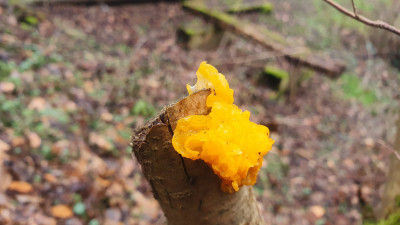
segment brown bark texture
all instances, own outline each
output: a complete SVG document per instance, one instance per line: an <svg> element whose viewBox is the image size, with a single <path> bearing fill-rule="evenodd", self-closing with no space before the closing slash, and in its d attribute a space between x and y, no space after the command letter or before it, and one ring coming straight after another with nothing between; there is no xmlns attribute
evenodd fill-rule
<svg viewBox="0 0 400 225"><path fill-rule="evenodd" d="M211 91L206 89L193 94L173 105L164 109L152 120L142 127L135 130L132 139L133 152L141 166L144 175L152 187L154 196L158 201L170 225L259 225L264 224L261 214L257 207L257 202L253 193L252 187L244 186L237 192L231 194L221 191L220 184L220 178L214 174L211 168L201 160L192 160L181 157L174 149L171 142L174 129L178 120L189 115L206 115L211 111L206 105L206 100Z"/></svg>
<svg viewBox="0 0 400 225"><path fill-rule="evenodd" d="M389 169L389 173L387 177L387 180L385 184L384 191L382 197L380 209L378 211L378 218L383 219L387 218L391 214L395 213L399 213L400 208L398 204L400 200L400 160L394 156L393 156L390 161ZM395 141L394 150L400 153L400 114L397 123L396 139Z"/></svg>

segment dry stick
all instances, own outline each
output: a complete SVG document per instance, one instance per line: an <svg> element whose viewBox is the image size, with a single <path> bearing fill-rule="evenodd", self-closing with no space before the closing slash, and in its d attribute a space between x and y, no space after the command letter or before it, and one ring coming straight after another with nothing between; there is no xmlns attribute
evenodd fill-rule
<svg viewBox="0 0 400 225"><path fill-rule="evenodd" d="M330 0L322 0L329 4L336 9L347 16L352 18L369 26L386 30L399 36L400 36L400 30L395 27L388 24L382 21L378 20L374 21L367 18L361 15L357 14L355 8L353 0L352 0L354 12L351 12L342 6L335 2Z"/></svg>
<svg viewBox="0 0 400 225"><path fill-rule="evenodd" d="M358 16L354 1L355 0L351 0L353 10L355 17L359 18L358 17Z"/></svg>
<svg viewBox="0 0 400 225"><path fill-rule="evenodd" d="M400 153L399 153L393 148L388 145L382 140L379 140L376 142L386 149L393 153L398 160L400 160Z"/></svg>

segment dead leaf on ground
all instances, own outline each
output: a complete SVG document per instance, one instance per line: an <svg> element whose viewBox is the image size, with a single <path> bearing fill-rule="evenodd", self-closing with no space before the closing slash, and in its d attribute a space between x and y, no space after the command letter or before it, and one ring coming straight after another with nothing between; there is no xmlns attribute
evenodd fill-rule
<svg viewBox="0 0 400 225"><path fill-rule="evenodd" d="M51 225L56 225L57 223L56 219L55 219L51 217L46 216L40 213L38 213L33 216L34 223L35 221L37 225L38 224L42 224Z"/></svg>
<svg viewBox="0 0 400 225"><path fill-rule="evenodd" d="M40 97L36 97L32 99L28 105L28 109L41 111L45 109L46 107L46 100L44 98Z"/></svg>
<svg viewBox="0 0 400 225"><path fill-rule="evenodd" d="M121 166L118 174L123 178L128 177L130 175L134 168L134 164L131 159L124 158L120 161L121 165Z"/></svg>
<svg viewBox="0 0 400 225"><path fill-rule="evenodd" d="M51 183L53 183L57 181L57 179L54 175L47 173L44 175L45 180Z"/></svg>
<svg viewBox="0 0 400 225"><path fill-rule="evenodd" d="M28 203L32 203L37 204L41 203L43 200L42 198L38 196L34 196L30 195L21 194L16 196L17 201L22 204Z"/></svg>
<svg viewBox="0 0 400 225"><path fill-rule="evenodd" d="M0 151L7 151L11 149L10 145L5 142L1 140L0 141Z"/></svg>
<svg viewBox="0 0 400 225"><path fill-rule="evenodd" d="M88 93L92 93L94 90L94 86L92 81L85 81L84 84L84 90Z"/></svg>
<svg viewBox="0 0 400 225"><path fill-rule="evenodd" d="M105 121L106 122L111 122L113 119L113 115L111 113L107 112L103 112L102 114L101 112L101 119Z"/></svg>
<svg viewBox="0 0 400 225"><path fill-rule="evenodd" d="M107 189L106 194L106 195L110 197L111 196L123 196L124 192L124 188L121 184L117 182L113 182L109 188Z"/></svg>
<svg viewBox="0 0 400 225"><path fill-rule="evenodd" d="M101 178L102 177L96 177L95 181L95 185L96 189L98 187L100 187L100 189L104 189L109 187L111 183L109 180Z"/></svg>
<svg viewBox="0 0 400 225"><path fill-rule="evenodd" d="M11 142L13 143L11 143L13 147L19 147L25 144L25 138L21 137L14 137Z"/></svg>
<svg viewBox="0 0 400 225"><path fill-rule="evenodd" d="M9 203L10 205L10 201L6 195L2 193L0 193L0 206L6 207Z"/></svg>
<svg viewBox="0 0 400 225"><path fill-rule="evenodd" d="M71 101L69 101L64 104L64 109L69 112L75 111L77 110L77 106L75 102Z"/></svg>
<svg viewBox="0 0 400 225"><path fill-rule="evenodd" d="M157 201L152 198L146 198L143 194L138 191L133 192L133 196L135 200L145 216L148 218L153 219L157 218L159 211L159 205Z"/></svg>
<svg viewBox="0 0 400 225"><path fill-rule="evenodd" d="M51 213L54 217L58 218L63 219L69 218L73 216L73 213L69 206L61 204L60 205L56 205L51 207Z"/></svg>
<svg viewBox="0 0 400 225"><path fill-rule="evenodd" d="M1 179L0 186L0 193L8 189L10 184L11 184L12 180L12 178L10 174L8 173L7 172L3 166L3 162L4 161L0 160L1 165L0 166L0 175ZM0 156L1 158L1 154Z"/></svg>
<svg viewBox="0 0 400 225"><path fill-rule="evenodd" d="M33 132L30 131L26 132L26 134L27 137L31 148L36 148L40 147L41 143L41 139L39 135Z"/></svg>
<svg viewBox="0 0 400 225"><path fill-rule="evenodd" d="M325 213L325 209L321 206L317 205L313 206L310 209L311 212L318 218L319 218L323 217Z"/></svg>
<svg viewBox="0 0 400 225"><path fill-rule="evenodd" d="M0 85L0 92L7 93L11 93L13 90L14 92L15 86L12 82L1 82Z"/></svg>
<svg viewBox="0 0 400 225"><path fill-rule="evenodd" d="M64 140L60 140L53 144L51 149L52 153L57 155L63 151L64 149L68 149L70 145L70 144L69 140L63 139Z"/></svg>
<svg viewBox="0 0 400 225"><path fill-rule="evenodd" d="M8 188L8 190L13 191L20 193L26 193L24 194L31 192L33 189L32 185L24 181L12 181Z"/></svg>
<svg viewBox="0 0 400 225"><path fill-rule="evenodd" d="M89 136L89 143L98 146L100 148L107 150L111 150L113 147L113 145L103 136L93 132L91 132Z"/></svg>

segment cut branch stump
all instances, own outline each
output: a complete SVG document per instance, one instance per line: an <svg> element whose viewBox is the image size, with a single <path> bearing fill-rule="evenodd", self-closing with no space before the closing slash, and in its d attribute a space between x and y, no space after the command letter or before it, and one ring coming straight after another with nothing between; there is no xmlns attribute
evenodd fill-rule
<svg viewBox="0 0 400 225"><path fill-rule="evenodd" d="M251 187L245 186L241 187L239 191L231 194L221 191L220 184L220 178L214 174L210 167L202 161L183 158L174 150L171 141L176 124L179 119L189 115L206 115L211 111L206 106L206 100L211 90L204 90L193 94L173 105L164 109L152 120L142 127L134 131L131 144L135 155L142 168L143 173L152 188L154 196L158 201L170 225L237 225L241 224L256 225L264 224L261 214L258 209L256 200Z"/></svg>

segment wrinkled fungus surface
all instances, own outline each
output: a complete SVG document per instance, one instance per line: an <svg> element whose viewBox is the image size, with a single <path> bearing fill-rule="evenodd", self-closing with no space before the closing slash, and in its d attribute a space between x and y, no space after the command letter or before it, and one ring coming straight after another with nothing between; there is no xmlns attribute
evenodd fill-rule
<svg viewBox="0 0 400 225"><path fill-rule="evenodd" d="M245 185L252 185L256 182L257 174L262 164L263 157L271 148L274 141L269 137L269 129L264 126L255 124L249 120L250 112L243 111L233 104L233 90L229 88L229 85L224 75L218 73L217 69L203 61L197 72L197 83L192 87L187 85L188 92L190 94L203 89L211 89L212 93L207 97L207 106L211 108L211 112L207 115L194 115L185 117L179 120L176 127L172 141L175 150L184 157L195 160L200 159L206 162L222 180L221 186L222 190L230 192L238 191L240 186Z"/></svg>

